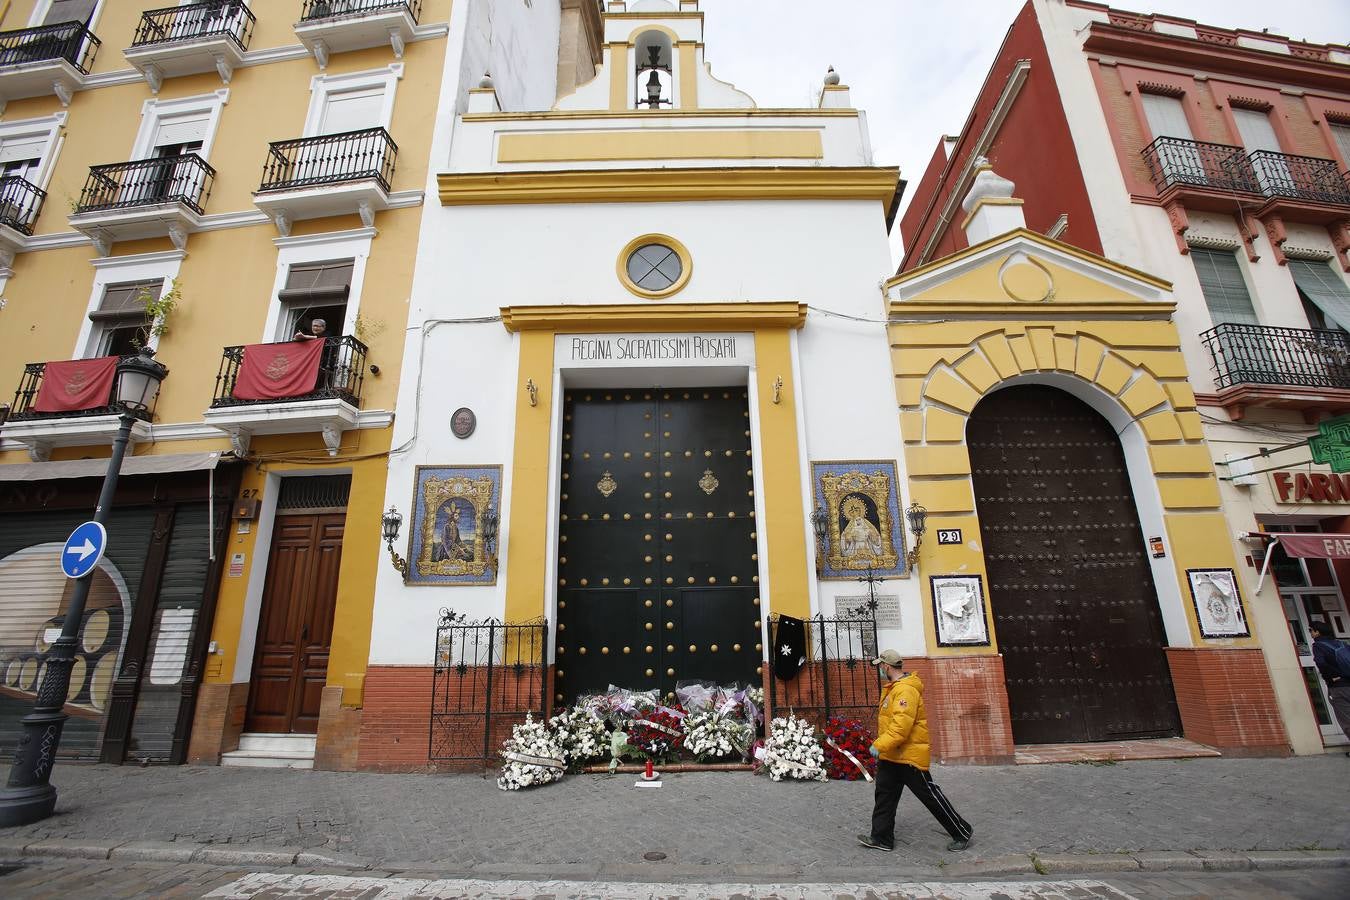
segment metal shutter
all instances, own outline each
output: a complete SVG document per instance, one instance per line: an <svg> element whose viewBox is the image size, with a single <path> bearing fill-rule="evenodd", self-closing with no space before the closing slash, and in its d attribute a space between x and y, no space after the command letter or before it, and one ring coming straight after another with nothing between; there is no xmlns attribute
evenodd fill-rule
<svg viewBox="0 0 1350 900"><path fill-rule="evenodd" d="M145 307L140 297L143 292L151 295L154 299L158 299L163 289L163 278L140 281L111 284L106 287L98 309L88 314L92 321L145 317Z"/></svg>
<svg viewBox="0 0 1350 900"><path fill-rule="evenodd" d="M1233 251L1214 251L1191 247L1190 254L1198 276L1203 294L1214 324L1230 323L1260 325L1245 283L1242 272Z"/></svg>
<svg viewBox="0 0 1350 900"><path fill-rule="evenodd" d="M51 5L44 17L43 24L53 24L71 22L88 23L97 4L98 0L52 0Z"/></svg>
<svg viewBox="0 0 1350 900"><path fill-rule="evenodd" d="M1327 262L1301 259L1289 259L1288 266L1299 292L1319 309L1337 326L1350 331L1350 290Z"/></svg>

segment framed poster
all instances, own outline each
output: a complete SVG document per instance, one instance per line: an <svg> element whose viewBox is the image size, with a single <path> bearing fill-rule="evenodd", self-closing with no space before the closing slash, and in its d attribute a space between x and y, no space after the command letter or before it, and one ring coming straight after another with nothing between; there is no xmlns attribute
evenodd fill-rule
<svg viewBox="0 0 1350 900"><path fill-rule="evenodd" d="M1233 569L1228 568L1199 568L1186 570L1188 584L1201 633L1203 638L1248 637L1250 633Z"/></svg>
<svg viewBox="0 0 1350 900"><path fill-rule="evenodd" d="M930 583L937 640L940 646L986 646L990 643L987 625L981 575L936 575L930 577Z"/></svg>
<svg viewBox="0 0 1350 900"><path fill-rule="evenodd" d="M897 497L895 461L863 460L859 461L812 461L813 488L816 507L825 511L828 525L821 556L820 576L822 580L854 580L870 571L877 576L906 576L904 530Z"/></svg>
<svg viewBox="0 0 1350 900"><path fill-rule="evenodd" d="M488 548L483 537L483 523L488 513L500 509L502 470L500 465L479 466L417 466L413 521L409 536L409 571L407 583L411 585L493 585L497 577L497 547Z"/></svg>

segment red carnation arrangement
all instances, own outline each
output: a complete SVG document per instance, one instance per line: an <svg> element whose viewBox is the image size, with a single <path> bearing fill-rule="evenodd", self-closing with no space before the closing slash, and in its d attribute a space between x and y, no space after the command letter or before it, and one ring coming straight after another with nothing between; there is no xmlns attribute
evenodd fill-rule
<svg viewBox="0 0 1350 900"><path fill-rule="evenodd" d="M659 762L677 757L683 745L684 736L682 726L683 710L677 706L672 708L662 707L647 713L632 721L627 728L627 743L644 757Z"/></svg>
<svg viewBox="0 0 1350 900"><path fill-rule="evenodd" d="M874 739L869 729L861 720L837 717L831 717L823 731L827 741L823 742L827 774L830 779L856 781L863 777L862 772L842 751L846 751L865 767L868 773L875 775L876 761L870 754L869 749Z"/></svg>

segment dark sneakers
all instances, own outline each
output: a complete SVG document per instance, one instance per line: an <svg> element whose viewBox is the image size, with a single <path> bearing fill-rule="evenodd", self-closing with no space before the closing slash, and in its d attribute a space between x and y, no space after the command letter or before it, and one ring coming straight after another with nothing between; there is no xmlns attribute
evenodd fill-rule
<svg viewBox="0 0 1350 900"><path fill-rule="evenodd" d="M966 850L969 846L973 837L973 827L970 834L963 840L952 840L947 846L948 851L958 852Z"/></svg>
<svg viewBox="0 0 1350 900"><path fill-rule="evenodd" d="M864 833L856 835L858 842L863 846L872 849L888 852L893 850L892 846L875 840L868 834Z"/></svg>

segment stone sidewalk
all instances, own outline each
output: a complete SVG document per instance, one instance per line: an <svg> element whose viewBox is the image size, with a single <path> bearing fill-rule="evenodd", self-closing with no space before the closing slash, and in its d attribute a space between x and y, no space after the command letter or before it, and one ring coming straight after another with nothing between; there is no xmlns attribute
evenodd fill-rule
<svg viewBox="0 0 1350 900"><path fill-rule="evenodd" d="M0 857L56 855L131 861L137 859L256 866L302 866L481 877L613 878L742 876L761 879L852 880L876 873L1006 874L1307 868L1350 864L1350 759L1338 755L1284 760L1198 759L1102 764L935 768L935 778L976 831L973 847L961 855L945 852L946 837L912 796L902 799L896 853L882 854L859 847L854 839L870 816L871 787L864 783L777 783L744 772L667 775L661 789L636 789L632 775L570 775L562 783L516 793L500 792L490 778L471 775L394 775L197 767L153 768L59 765L53 778L60 791L56 817L30 827L0 830Z"/></svg>

